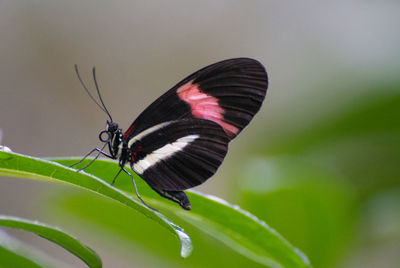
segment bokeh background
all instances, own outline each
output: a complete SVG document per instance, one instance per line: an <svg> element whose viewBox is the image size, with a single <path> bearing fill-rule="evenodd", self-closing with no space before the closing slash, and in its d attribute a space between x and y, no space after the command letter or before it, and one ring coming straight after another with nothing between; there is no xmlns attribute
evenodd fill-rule
<svg viewBox="0 0 400 268"><path fill-rule="evenodd" d="M95 64L104 99L114 119L125 129L148 104L187 75L209 64L232 57L251 57L259 60L266 66L270 79L270 85L264 106L247 129L231 144L228 156L217 174L197 190L221 197L246 209L264 220L308 256L314 267L399 267L400 263L400 43L400 1L335 1L330 3L314 1L289 2L281 1L52 1L2 1L0 5L0 125L3 144L20 153L41 157L82 155L98 144L97 134L105 125L106 117L86 96L74 72L73 65L78 63L83 78L93 88L90 70ZM139 215L124 227L132 232L131 238L121 237L112 226L117 214L124 215L124 211L110 210L111 215L100 215L108 224L99 223L99 218L88 216L97 207L110 205L93 202L92 210L86 211L82 203L60 202L68 199L68 193L77 194L91 202L95 197L71 187L11 178L0 178L0 213L36 219L59 226L73 233L99 252L106 267L212 267L231 262L233 266L258 266L220 243L188 229L194 233L195 253L187 260L179 260L176 242L166 232ZM19 237L73 267L85 267L69 254L33 236L16 233ZM161 253L151 246L155 243L162 245L171 253Z"/></svg>

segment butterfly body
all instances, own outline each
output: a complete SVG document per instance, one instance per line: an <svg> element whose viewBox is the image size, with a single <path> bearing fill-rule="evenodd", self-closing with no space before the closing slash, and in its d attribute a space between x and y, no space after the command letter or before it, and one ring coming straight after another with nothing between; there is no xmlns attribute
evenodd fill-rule
<svg viewBox="0 0 400 268"><path fill-rule="evenodd" d="M221 164L227 152L229 142L238 135L243 128L247 125L260 108L265 97L268 84L267 74L263 66L256 60L245 58L237 58L219 62L206 67L192 74L162 95L143 111L124 133L113 120L107 122L107 128L100 133L100 140L108 145L109 154L103 154L111 158L119 160L119 164L124 171L124 166L129 163L133 171L146 181L149 186L162 196L178 203L183 209L191 209L189 200L183 191L201 184L213 175Z"/></svg>

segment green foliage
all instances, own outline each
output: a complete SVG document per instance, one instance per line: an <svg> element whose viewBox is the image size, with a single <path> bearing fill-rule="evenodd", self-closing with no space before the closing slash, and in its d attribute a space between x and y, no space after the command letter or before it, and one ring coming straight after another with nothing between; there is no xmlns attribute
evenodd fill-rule
<svg viewBox="0 0 400 268"><path fill-rule="evenodd" d="M342 267L343 258L351 256L357 258L356 252L364 250L370 242L373 249L388 244L397 244L400 238L397 227L400 221L399 199L394 193L400 192L400 167L399 163L400 139L400 100L399 83L381 82L369 85L358 84L358 91L364 92L347 105L343 105L331 115L321 117L289 131L291 122L281 123L279 131L285 135L272 134L278 129L268 129L269 137L261 141L256 151L259 157L247 160L245 169L238 172L241 178L238 191L243 207L267 222L293 244L306 253L314 267ZM319 104L314 104L310 109L314 111ZM393 236L384 235L384 229ZM346 99L346 95L338 94L342 99ZM370 235L381 234L379 238ZM366 260L356 260L368 264Z"/></svg>
<svg viewBox="0 0 400 268"><path fill-rule="evenodd" d="M91 267L103 267L100 259L94 251L87 247L82 244L77 239L57 228L49 226L39 222L35 221L30 221L22 218L0 215L0 226L19 229L31 232L57 244L70 252L81 259ZM6 255L13 259L20 256L21 262L25 259L24 257L16 254L10 254ZM6 248L3 248L3 254L5 254ZM7 257L3 256L2 260L7 259Z"/></svg>
<svg viewBox="0 0 400 268"><path fill-rule="evenodd" d="M289 241L295 242L297 246L309 256L313 256L312 263L318 267L328 267L334 263L343 251L348 249L348 244L351 240L351 236L357 216L357 211L355 205L355 194L354 189L343 181L337 176L294 157L281 157L272 159L255 159L247 164L247 168L243 173L243 177L251 177L242 181L242 204L250 211L266 221L279 232L284 234Z"/></svg>
<svg viewBox="0 0 400 268"><path fill-rule="evenodd" d="M23 267L38 268L43 267L34 261L30 257L23 256L27 254L23 252L21 256L18 252L16 252L11 248L9 248L0 244L0 253L1 267L5 268L10 267L10 268L15 267Z"/></svg>
<svg viewBox="0 0 400 268"><path fill-rule="evenodd" d="M309 267L307 259L303 254L293 247L282 237L264 223L251 214L214 197L202 195L194 192L188 192L193 205L193 211L188 212L181 209L173 203L158 196L141 182L138 182L142 197L152 206L161 210L171 218L188 223L200 232L208 235L214 239L221 242L239 254L244 256L254 264L256 263L273 267ZM159 212L155 212L147 208L133 198L132 185L127 176L121 175L116 185L120 190L110 185L107 181L111 180L117 172L119 168L116 163L110 161L98 160L86 170L105 180L101 180L84 172L79 173L74 170L52 162L7 152L0 152L0 171L2 175L68 183L84 188L103 196L98 202L103 202L100 206L93 203L95 199L90 198L80 202L73 210L76 214L83 210L82 218L94 219L101 216L103 221L108 222L108 229L114 230L113 225L124 223L130 225L139 220L135 219L139 213L170 231L181 241L181 256L186 257L190 254L192 247L191 240L181 228ZM124 212L118 215L133 215L122 221L115 221L114 208L122 205L131 209L129 213ZM66 165L76 162L78 159L58 159L57 161ZM103 201L104 197L116 201L109 205ZM143 226L143 233L152 231L148 226ZM150 240L152 244L158 244L157 236ZM149 241L150 234L142 239ZM247 262L239 257L243 263ZM81 163L84 165L88 160ZM147 220L146 225L150 222ZM125 232L122 236L126 236Z"/></svg>
<svg viewBox="0 0 400 268"><path fill-rule="evenodd" d="M161 211L157 214L137 202L129 177L122 173L113 188L109 184L118 170L118 165L110 161L98 160L85 171L98 177L83 172L79 173L51 162L10 153L0 152L0 175L69 183L80 187L73 189L64 185L62 192L51 193L43 202L43 216L62 223L71 228L78 223L80 228L95 236L98 242L109 247L132 260L144 254L143 260L148 266L193 267L259 267L263 266L280 267L310 267L308 260L301 251L307 255L314 267L351 267L346 260L368 265L368 258L361 257L376 251L390 252L400 241L400 198L400 170L398 153L400 149L400 95L397 82L372 84L359 92L366 92L348 105L343 105L335 112L328 116L321 116L319 120L307 122L301 127L289 128L291 122L280 123L279 129L269 128L264 140L257 139L257 157L249 157L236 171L233 167L231 178L237 182L230 184L239 199L242 207L258 217L214 197L188 190L188 195L192 203L193 211L184 211L175 204L159 197L139 177L135 178L144 201ZM34 260L18 252L13 252L3 244L0 253L7 252L8 257L27 261ZM176 238L180 241L185 257L191 250L193 241L195 249L189 259L182 260L177 253ZM66 165L73 163L77 159L57 159L59 163ZM185 226L185 232L176 225Z"/></svg>
<svg viewBox="0 0 400 268"><path fill-rule="evenodd" d="M146 207L140 202L134 199L130 196L105 182L95 177L83 172L78 173L76 170L48 161L35 158L7 152L0 152L0 174L4 176L18 177L57 182L64 182L73 184L89 190L94 191L104 196L115 200L140 212L156 221L177 236L181 243L181 253L182 257L187 257L190 253L192 249L190 238L185 234L181 228L170 221L161 214ZM75 158L74 162L78 161Z"/></svg>
<svg viewBox="0 0 400 268"><path fill-rule="evenodd" d="M10 237L4 232L0 232L0 261L1 259L0 267L5 268L22 267L39 268L44 267L44 263L43 263L34 256L25 247L25 250L21 248L19 241Z"/></svg>

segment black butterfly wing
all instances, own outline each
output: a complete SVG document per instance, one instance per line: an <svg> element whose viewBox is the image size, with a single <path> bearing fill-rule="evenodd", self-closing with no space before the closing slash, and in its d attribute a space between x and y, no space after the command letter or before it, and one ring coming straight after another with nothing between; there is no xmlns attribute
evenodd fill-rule
<svg viewBox="0 0 400 268"><path fill-rule="evenodd" d="M146 181L152 187L164 190L181 191L196 186L204 182L215 173L222 162L227 152L228 148L229 139L222 128L217 124L209 120L189 118L172 121L167 121L152 127L132 138L128 144L131 157L131 168Z"/></svg>
<svg viewBox="0 0 400 268"><path fill-rule="evenodd" d="M236 58L219 62L208 66L194 73L183 80L160 97L143 111L124 134L124 139L128 140L145 130L161 123L186 118L196 118L209 120L215 122L223 128L229 139L233 139L250 121L260 108L265 97L268 85L268 80L266 71L262 64L255 60L247 58Z"/></svg>

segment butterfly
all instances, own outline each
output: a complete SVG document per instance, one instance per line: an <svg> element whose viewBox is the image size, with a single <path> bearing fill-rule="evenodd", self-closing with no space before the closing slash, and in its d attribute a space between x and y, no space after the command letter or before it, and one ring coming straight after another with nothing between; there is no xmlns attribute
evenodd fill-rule
<svg viewBox="0 0 400 268"><path fill-rule="evenodd" d="M133 177L125 168L126 164L154 190L160 195L177 203L185 210L191 210L191 204L184 190L200 185L215 174L227 154L229 142L235 138L249 123L260 108L266 95L268 84L268 77L264 66L256 60L248 58L234 58L215 63L201 69L185 78L157 99L141 113L125 132L113 120L102 99L97 82L94 67L93 77L101 105L96 101L83 82L75 65L76 72L81 83L92 100L106 113L109 118L106 129L100 132L99 138L104 144L102 148L95 148L76 164L80 162L96 150L99 154L87 165L79 170L87 167L101 154L112 159L118 160L121 169L115 177L113 183L122 170L131 176L138 198L147 206L138 193ZM103 151L107 146L109 153Z"/></svg>

